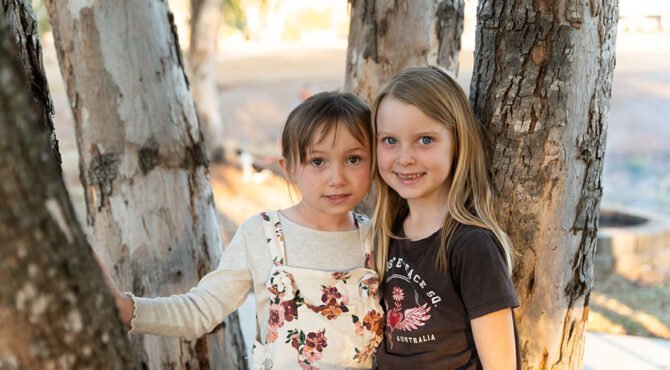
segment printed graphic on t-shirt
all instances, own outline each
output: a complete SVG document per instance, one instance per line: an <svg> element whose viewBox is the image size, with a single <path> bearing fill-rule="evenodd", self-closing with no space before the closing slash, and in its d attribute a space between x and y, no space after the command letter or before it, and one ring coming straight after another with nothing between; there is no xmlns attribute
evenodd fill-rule
<svg viewBox="0 0 670 370"><path fill-rule="evenodd" d="M392 294L384 299L386 310L386 331L389 348L392 348L395 342L418 344L436 340L435 335L430 333L417 333L418 329L426 325L431 319L431 311L441 300L440 296L436 295L434 291L429 288L425 280L406 262L401 258L393 257L387 263L387 276L386 281L387 287L392 289Z"/></svg>

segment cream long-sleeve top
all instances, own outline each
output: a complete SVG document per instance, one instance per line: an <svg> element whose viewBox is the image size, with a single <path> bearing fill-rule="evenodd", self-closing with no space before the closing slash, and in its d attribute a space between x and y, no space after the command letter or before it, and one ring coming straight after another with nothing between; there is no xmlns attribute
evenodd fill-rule
<svg viewBox="0 0 670 370"><path fill-rule="evenodd" d="M257 339L266 337L270 294L266 286L273 264L260 215L254 215L241 225L223 254L217 268L203 277L196 287L192 288L188 293L156 298L145 298L132 296L135 305L134 316L131 322L130 334L147 334L194 339L208 333L241 305L253 288L255 295L257 325ZM297 224L280 213L280 220L282 224L286 249L286 265L291 266L330 271L347 271L364 265L364 258L361 235L368 235L369 220L359 224L359 229L348 231L320 231Z"/></svg>

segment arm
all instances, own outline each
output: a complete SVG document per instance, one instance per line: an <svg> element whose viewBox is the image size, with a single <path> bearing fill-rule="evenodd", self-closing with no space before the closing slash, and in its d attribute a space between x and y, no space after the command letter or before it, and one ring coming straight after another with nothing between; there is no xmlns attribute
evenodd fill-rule
<svg viewBox="0 0 670 370"><path fill-rule="evenodd" d="M471 325L477 351L483 367L485 370L494 369L516 369L516 357L515 336L514 332L512 310L509 308L493 312L471 320Z"/></svg>
<svg viewBox="0 0 670 370"><path fill-rule="evenodd" d="M93 248L91 248L91 251L95 260L100 268L104 278L105 282L113 296L122 321L125 326L129 327L134 313L134 304L132 299L128 296L121 294L118 288L111 278L111 275L108 269L101 260Z"/></svg>
<svg viewBox="0 0 670 370"><path fill-rule="evenodd" d="M196 287L184 294L178 294L167 297L147 298L125 295L120 292L112 280L108 271L95 253L95 258L100 266L108 286L114 296L122 322L130 328L129 334L147 334L195 339L209 332L220 323L245 300L252 286L252 281L247 258L247 236L243 224L235 235L226 249L216 269L202 278Z"/></svg>

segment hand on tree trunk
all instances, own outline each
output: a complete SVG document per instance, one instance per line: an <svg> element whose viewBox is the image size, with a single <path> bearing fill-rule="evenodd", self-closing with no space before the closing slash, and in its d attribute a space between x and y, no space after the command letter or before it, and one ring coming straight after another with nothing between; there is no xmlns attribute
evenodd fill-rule
<svg viewBox="0 0 670 370"><path fill-rule="evenodd" d="M100 268L105 281L113 296L121 319L124 325L131 328L131 323L134 313L134 303L131 297L128 296L121 293L112 279L109 270L92 247L91 251L95 260Z"/></svg>

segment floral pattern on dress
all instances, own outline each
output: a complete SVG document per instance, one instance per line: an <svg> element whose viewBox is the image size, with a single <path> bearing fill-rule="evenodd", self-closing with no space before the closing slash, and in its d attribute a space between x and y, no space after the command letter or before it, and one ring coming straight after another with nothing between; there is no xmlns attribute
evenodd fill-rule
<svg viewBox="0 0 670 370"><path fill-rule="evenodd" d="M374 266L373 253L366 253L365 256L365 262L364 266L369 269L374 269Z"/></svg>
<svg viewBox="0 0 670 370"><path fill-rule="evenodd" d="M270 303L270 310L268 320L268 331L266 337L266 342L270 343L276 341L278 337L278 329L282 327L284 323L292 321L298 317L298 309L304 302L304 298L300 295L300 291L294 289L295 283L292 274L286 272L281 270L277 270L271 275L268 288L271 294Z"/></svg>
<svg viewBox="0 0 670 370"><path fill-rule="evenodd" d="M291 343L291 346L296 349L298 356L298 364L303 369L320 370L313 364L322 358L322 353L324 348L327 347L327 339L325 335L325 329L318 331L306 334L301 330L293 329L288 331L285 343Z"/></svg>
<svg viewBox="0 0 670 370"><path fill-rule="evenodd" d="M363 330L367 330L374 335L367 345L361 349L355 347L355 354L352 358L360 361L366 361L374 357L377 348L382 341L384 332L385 319L383 314L374 310L370 310L361 321L357 316L352 316L352 319L356 328L356 335L363 336Z"/></svg>
<svg viewBox="0 0 670 370"><path fill-rule="evenodd" d="M349 298L339 292L337 288L332 286L322 286L322 293L321 300L324 304L317 306L306 303L307 306L313 311L320 314L330 320L332 320L349 311L347 306L349 303Z"/></svg>
<svg viewBox="0 0 670 370"><path fill-rule="evenodd" d="M351 277L349 273L339 272L334 272L330 275L336 280L337 280L341 281L346 284L348 279Z"/></svg>
<svg viewBox="0 0 670 370"><path fill-rule="evenodd" d="M362 277L359 283L359 292L362 298L366 299L372 296L377 296L379 287L379 281L377 273L368 273Z"/></svg>

